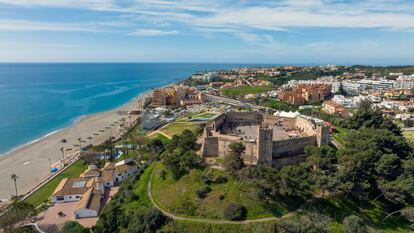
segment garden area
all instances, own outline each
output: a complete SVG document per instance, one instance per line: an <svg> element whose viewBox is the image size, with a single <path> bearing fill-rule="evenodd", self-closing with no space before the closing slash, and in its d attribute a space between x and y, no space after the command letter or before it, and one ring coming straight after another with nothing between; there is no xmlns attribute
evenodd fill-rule
<svg viewBox="0 0 414 233"><path fill-rule="evenodd" d="M199 218L218 219L228 219L224 215L225 209L232 204L236 203L244 207L246 211L245 219L257 219L284 215L296 207L292 203L284 202L274 203L270 205L261 201L257 197L255 188L247 182L237 180L233 177L226 176L223 171L213 169L191 170L189 174L182 177L177 181L170 175L165 173L165 168L163 164L158 164L155 170L152 183L152 194L157 204L162 208L172 213L182 216Z"/></svg>
<svg viewBox="0 0 414 233"><path fill-rule="evenodd" d="M238 97L243 96L249 94L258 94L273 90L273 86L272 85L264 86L250 86L245 85L241 86L232 88L226 88L222 90L222 93L227 96L231 97L240 96Z"/></svg>
<svg viewBox="0 0 414 233"><path fill-rule="evenodd" d="M175 135L179 135L180 134L185 130L187 129L193 132L196 132L199 128L200 130L200 124L202 123L196 122L173 122L159 130L163 133L171 137Z"/></svg>
<svg viewBox="0 0 414 233"><path fill-rule="evenodd" d="M58 186L62 179L72 177L78 177L87 169L87 165L86 165L82 162L84 161L78 160L65 170L61 173L56 176L46 184L39 189L34 193L28 197L25 201L26 202L36 207L48 201L48 200L53 193L57 186Z"/></svg>

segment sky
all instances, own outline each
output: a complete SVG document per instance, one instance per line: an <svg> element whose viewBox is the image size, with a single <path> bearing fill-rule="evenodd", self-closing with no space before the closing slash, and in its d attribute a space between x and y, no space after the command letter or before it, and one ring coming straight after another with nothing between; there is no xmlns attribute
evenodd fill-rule
<svg viewBox="0 0 414 233"><path fill-rule="evenodd" d="M233 0L0 0L0 62L178 62L245 63L302 64L414 64L414 0Z"/></svg>

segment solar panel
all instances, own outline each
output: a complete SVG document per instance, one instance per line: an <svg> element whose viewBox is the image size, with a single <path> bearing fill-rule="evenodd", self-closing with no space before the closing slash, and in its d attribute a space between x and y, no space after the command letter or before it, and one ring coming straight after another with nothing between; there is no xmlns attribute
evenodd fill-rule
<svg viewBox="0 0 414 233"><path fill-rule="evenodd" d="M76 181L78 182L74 182L72 186L74 188L83 188L85 186L86 182L87 181Z"/></svg>

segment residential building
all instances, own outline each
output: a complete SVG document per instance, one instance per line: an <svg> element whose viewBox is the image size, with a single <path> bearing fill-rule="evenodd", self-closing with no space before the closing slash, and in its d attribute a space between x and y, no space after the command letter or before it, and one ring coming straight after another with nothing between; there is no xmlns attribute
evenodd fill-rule
<svg viewBox="0 0 414 233"><path fill-rule="evenodd" d="M195 88L191 88L186 86L178 85L164 88L160 88L153 90L152 106L156 107L167 106L186 106L196 104L200 104L205 102L205 95L201 92Z"/></svg>
<svg viewBox="0 0 414 233"><path fill-rule="evenodd" d="M322 105L323 106L322 110L330 115L337 114L345 118L349 117L350 116L350 112L343 106L333 101L327 100L329 101L325 101Z"/></svg>

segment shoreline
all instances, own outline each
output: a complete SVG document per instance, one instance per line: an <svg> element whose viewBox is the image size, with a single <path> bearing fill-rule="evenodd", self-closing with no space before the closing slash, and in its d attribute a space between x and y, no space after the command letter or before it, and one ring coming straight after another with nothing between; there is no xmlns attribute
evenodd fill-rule
<svg viewBox="0 0 414 233"><path fill-rule="evenodd" d="M25 194L35 187L50 175L49 160L54 164L59 163L62 159L62 155L59 149L65 146L65 159L71 159L79 149L74 145L78 144L77 138L81 137L85 141L87 137L92 136L91 142L95 145L102 143L108 138L118 132L119 128L114 130L115 126L108 131L107 127L122 118L127 118L132 115L131 121L137 120L137 115L124 114L130 110L139 109L140 104L151 94L152 90L150 89L137 94L137 95L127 102L117 107L104 111L80 116L69 126L53 131L43 136L14 148L7 152L0 155L0 175L5 178L0 180L1 189L0 190L0 200L9 199L14 192L14 184L12 180L7 178L12 174L16 174L19 177L17 181L18 191L19 196ZM59 141L64 138L68 141L65 143Z"/></svg>
<svg viewBox="0 0 414 233"><path fill-rule="evenodd" d="M120 105L110 109L98 112L82 115L74 119L69 125L52 131L44 135L25 143L15 147L5 152L0 154L0 162L11 154L16 153L20 150L24 149L48 137L60 132L61 131L69 128L74 127L82 121L99 114L112 111L116 109L124 107L124 106L129 104L134 101L136 101L143 97L140 96L143 95L149 95L151 90L147 90L141 93L140 93L136 96L135 96L130 100Z"/></svg>

